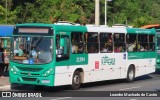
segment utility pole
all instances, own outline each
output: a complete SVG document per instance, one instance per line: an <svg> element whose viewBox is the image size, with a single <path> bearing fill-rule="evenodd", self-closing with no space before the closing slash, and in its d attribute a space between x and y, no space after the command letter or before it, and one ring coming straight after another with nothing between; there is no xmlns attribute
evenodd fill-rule
<svg viewBox="0 0 160 100"><path fill-rule="evenodd" d="M100 16L99 11L99 7L100 1L99 0L95 0L95 25L98 26L99 26L99 18Z"/></svg>

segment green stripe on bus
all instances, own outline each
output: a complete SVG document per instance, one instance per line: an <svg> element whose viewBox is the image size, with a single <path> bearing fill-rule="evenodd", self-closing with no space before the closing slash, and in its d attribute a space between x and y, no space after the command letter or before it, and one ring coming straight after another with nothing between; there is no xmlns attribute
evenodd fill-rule
<svg viewBox="0 0 160 100"><path fill-rule="evenodd" d="M146 34L155 34L157 32L153 29L147 29L133 28L127 28L127 33L130 34L130 33L133 34L143 34L141 33Z"/></svg>
<svg viewBox="0 0 160 100"><path fill-rule="evenodd" d="M156 56L156 52L129 52L128 55L128 59L142 59L151 58L155 58Z"/></svg>
<svg viewBox="0 0 160 100"><path fill-rule="evenodd" d="M68 60L60 61L61 62L56 62L56 66L60 66L73 65L83 65L88 64L88 54L71 54L69 59Z"/></svg>

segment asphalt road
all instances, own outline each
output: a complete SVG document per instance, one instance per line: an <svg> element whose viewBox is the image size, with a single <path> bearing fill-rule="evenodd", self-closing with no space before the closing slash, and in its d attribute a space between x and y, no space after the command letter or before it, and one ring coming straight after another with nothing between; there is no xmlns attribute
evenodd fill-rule
<svg viewBox="0 0 160 100"><path fill-rule="evenodd" d="M20 92L24 91L25 92L27 91L35 93L42 93L42 96L46 96L48 97L38 98L24 98L22 99L31 100L38 100L36 99L43 100L76 100L98 100L96 99L103 100L152 100L160 100L160 97L158 97L152 93L153 92L160 94L160 72L156 73L151 74L136 78L136 79L134 82L130 83L128 83L124 80L115 80L99 82L89 83L82 85L82 87L80 89L75 91L71 90L70 90L69 86L57 87L44 87L38 88L34 86L18 85L10 90L11 91L15 91ZM145 94L148 92L149 92L149 96L151 94L151 96L146 97L136 96L132 95L131 97L122 97L124 96L117 97L113 96L112 98L110 93L113 93L113 95L116 90L116 93L131 93L135 94L138 93L140 94L144 92ZM12 99L21 100L22 98L0 98L5 100ZM107 97L104 96L105 92L107 96ZM152 92L150 93L151 90ZM152 97L153 96L155 97Z"/></svg>

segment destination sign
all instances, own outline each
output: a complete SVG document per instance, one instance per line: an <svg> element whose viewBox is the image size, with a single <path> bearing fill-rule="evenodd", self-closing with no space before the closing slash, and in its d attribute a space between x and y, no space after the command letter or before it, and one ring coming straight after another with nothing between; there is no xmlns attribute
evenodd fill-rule
<svg viewBox="0 0 160 100"><path fill-rule="evenodd" d="M49 32L49 28L28 28L24 27L22 28L18 28L18 33L30 33L37 34L35 33L40 34L48 34Z"/></svg>

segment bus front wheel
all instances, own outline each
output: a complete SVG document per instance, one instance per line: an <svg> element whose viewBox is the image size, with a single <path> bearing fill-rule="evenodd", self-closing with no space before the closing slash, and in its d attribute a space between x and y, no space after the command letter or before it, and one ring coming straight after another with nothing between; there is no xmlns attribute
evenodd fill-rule
<svg viewBox="0 0 160 100"><path fill-rule="evenodd" d="M81 76L79 71L75 71L73 75L71 88L74 90L79 89L81 84Z"/></svg>
<svg viewBox="0 0 160 100"><path fill-rule="evenodd" d="M134 81L135 77L135 70L133 66L130 66L127 73L127 82L131 82Z"/></svg>

